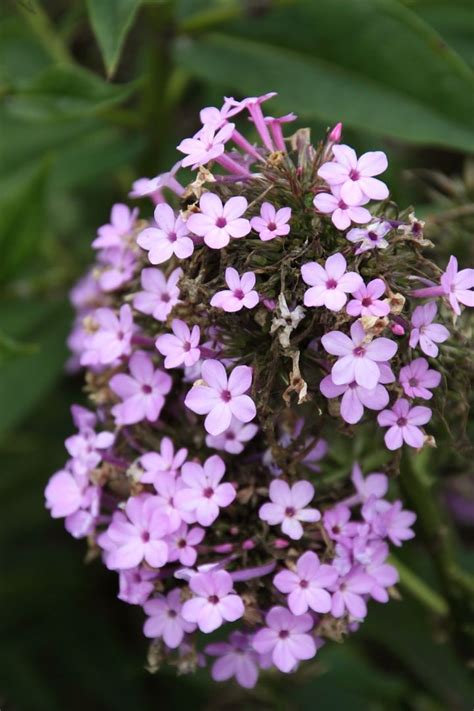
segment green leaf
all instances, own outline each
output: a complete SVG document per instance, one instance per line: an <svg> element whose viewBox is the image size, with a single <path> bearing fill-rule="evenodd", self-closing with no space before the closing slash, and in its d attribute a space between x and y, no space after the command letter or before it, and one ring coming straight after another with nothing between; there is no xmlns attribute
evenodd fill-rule
<svg viewBox="0 0 474 711"><path fill-rule="evenodd" d="M474 14L472 0L452 0L448 3L444 0L416 0L411 6L414 11L440 34L446 42L456 50L470 65L474 68Z"/></svg>
<svg viewBox="0 0 474 711"><path fill-rule="evenodd" d="M46 183L50 165L44 160L29 177L16 189L5 196L0 201L0 252L2 256L0 263L0 283L16 276L19 270L37 254L40 243L45 230L45 201Z"/></svg>
<svg viewBox="0 0 474 711"><path fill-rule="evenodd" d="M48 68L29 82L22 85L8 100L8 107L11 113L34 120L43 121L59 120L92 115L122 102L130 96L137 87L137 82L126 84L109 84L91 72L76 66L66 66L56 65Z"/></svg>
<svg viewBox="0 0 474 711"><path fill-rule="evenodd" d="M183 37L176 47L176 59L179 65L193 75L241 94L254 95L277 89L281 95L273 103L282 111L294 110L304 119L318 118L330 123L341 120L349 126L415 143L448 146L465 150L474 150L474 74L458 55L447 47L438 34L411 11L394 0L304 0L287 8L278 9L262 18L231 25L226 33L209 33L195 38Z"/></svg>
<svg viewBox="0 0 474 711"><path fill-rule="evenodd" d="M115 72L126 36L131 27L142 0L87 0L87 6L91 23L102 54L108 77L112 76Z"/></svg>

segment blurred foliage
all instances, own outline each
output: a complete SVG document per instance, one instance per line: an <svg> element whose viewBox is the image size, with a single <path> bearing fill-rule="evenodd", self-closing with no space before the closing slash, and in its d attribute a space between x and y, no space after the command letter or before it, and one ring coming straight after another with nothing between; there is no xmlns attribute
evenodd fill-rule
<svg viewBox="0 0 474 711"><path fill-rule="evenodd" d="M411 502L432 497L431 518L421 517L418 538L401 558L403 602L373 607L366 623L346 645L327 646L316 665L299 679L270 677L249 695L228 684L217 687L200 676L175 680L170 674L151 675L144 671L146 644L140 633L141 613L116 600L116 578L96 564L82 565L83 544L72 541L44 510L42 492L47 476L64 462L62 440L70 431L69 404L82 399L80 379L64 377L65 341L71 316L66 292L88 263L90 242L98 225L106 222L112 202L124 199L133 178L155 174L174 162L176 142L196 129L198 108L219 102L223 94L243 95L279 91L271 111L294 112L317 132L342 119L347 140L358 148L381 147L390 155L390 181L396 199L420 203L443 257L449 248L473 260L474 186L471 166L460 179L464 156L474 149L474 16L471 0L68 0L2 0L0 11L0 434L2 470L0 481L2 560L0 658L0 708L22 711L105 710L185 706L190 709L262 708L443 711L472 708L463 630L474 623L454 613L471 589L461 570L474 569L467 530L449 536L454 573L445 573L433 522L448 525L438 507L439 474L465 475L464 461L448 452L430 460L405 489ZM406 169L416 177L407 182Z"/></svg>

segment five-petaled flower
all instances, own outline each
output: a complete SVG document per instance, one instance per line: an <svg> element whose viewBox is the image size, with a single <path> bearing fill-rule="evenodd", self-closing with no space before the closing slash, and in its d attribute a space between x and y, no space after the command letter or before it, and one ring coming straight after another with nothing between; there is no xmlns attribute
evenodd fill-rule
<svg viewBox="0 0 474 711"><path fill-rule="evenodd" d="M318 613L326 613L330 611L332 603L331 595L328 591L329 587L335 584L339 573L330 565L320 563L318 555L312 551L307 551L297 560L295 573L289 570L280 571L274 578L274 584L279 591L288 595L288 607L294 615L300 615L305 613L310 609Z"/></svg>
<svg viewBox="0 0 474 711"><path fill-rule="evenodd" d="M412 316L411 321L413 327L410 333L409 345L412 348L419 346L423 353L431 357L437 357L439 352L438 344L446 341L449 337L449 332L447 328L441 324L433 323L435 317L437 312L437 306L435 302L430 302L424 305L418 306L414 309Z"/></svg>
<svg viewBox="0 0 474 711"><path fill-rule="evenodd" d="M428 400L432 398L431 389L438 387L441 381L441 375L438 371L429 368L429 362L424 358L418 358L400 369L399 380L403 388L406 395L413 398L417 397Z"/></svg>
<svg viewBox="0 0 474 711"><path fill-rule="evenodd" d="M169 592L166 596L160 595L145 602L143 608L148 617L144 625L143 631L145 636L149 638L162 638L167 647L174 649L180 645L186 633L193 632L196 628L195 624L184 619L182 615L182 610L181 593L180 589L176 588Z"/></svg>
<svg viewBox="0 0 474 711"><path fill-rule="evenodd" d="M196 235L203 237L206 245L214 249L220 249L228 245L232 238L241 238L247 235L251 229L249 220L242 217L246 210L248 204L245 197L237 196L229 198L224 206L219 197L215 193L206 192L201 196L199 204L200 212L191 214L186 223L189 230Z"/></svg>
<svg viewBox="0 0 474 711"><path fill-rule="evenodd" d="M165 358L164 365L166 369L175 368L180 366L191 367L200 359L200 351L199 347L200 335L200 328L195 324L191 330L186 323L179 319L173 319L171 326L174 334L162 334L156 339L155 344L157 349Z"/></svg>
<svg viewBox="0 0 474 711"><path fill-rule="evenodd" d="M210 304L214 307L220 308L227 312L236 312L244 308L250 309L255 307L259 301L258 293L254 289L256 278L254 272L246 272L240 277L236 269L228 267L225 272L225 279L229 289L217 292L212 298Z"/></svg>
<svg viewBox="0 0 474 711"><path fill-rule="evenodd" d="M117 374L112 377L109 384L112 391L121 398L123 402L113 407L112 412L117 423L121 425L135 424L145 419L154 423L158 418L165 402L165 396L170 392L172 385L172 379L168 374L158 369L154 369L151 358L143 352L135 352L130 359L129 364L130 375L122 373Z"/></svg>
<svg viewBox="0 0 474 711"><path fill-rule="evenodd" d="M317 650L314 638L309 633L315 624L310 613L297 616L293 614L287 609L281 606L274 606L266 615L266 626L258 631L253 638L252 643L255 650L261 654L267 654L271 653L272 661L279 670L286 673L293 671L300 660L307 660L314 657Z"/></svg>
<svg viewBox="0 0 474 711"><path fill-rule="evenodd" d="M380 426L389 428L384 437L387 448L393 450L400 448L404 442L410 446L416 448L421 448L424 443L425 436L420 426L425 425L431 419L432 413L431 409L424 406L420 406L410 407L410 403L404 398L397 400L391 409L386 409L379 413L377 420Z"/></svg>
<svg viewBox="0 0 474 711"><path fill-rule="evenodd" d="M389 313L390 307L387 301L382 301L378 298L383 295L385 291L385 283L380 277L372 280L366 285L364 284L352 293L353 299L347 305L346 310L348 314L355 317L362 316L371 316L384 317Z"/></svg>
<svg viewBox="0 0 474 711"><path fill-rule="evenodd" d="M268 202L264 202L261 207L260 212L260 216L253 217L250 222L252 229L259 233L260 240L268 241L280 236L284 236L290 233L290 227L288 223L291 217L291 208L285 207L276 210L274 206Z"/></svg>
<svg viewBox="0 0 474 711"><path fill-rule="evenodd" d="M159 269L155 268L144 268L141 273L141 283L143 290L135 295L133 303L134 308L143 313L148 315L152 315L157 321L165 322L172 309L178 302L180 293L177 284L182 274L182 270L179 268L173 270L167 279L163 272Z"/></svg>
<svg viewBox="0 0 474 711"><path fill-rule="evenodd" d="M318 173L331 187L340 186L342 200L349 205L359 205L363 199L385 200L388 196L388 187L381 181L373 177L385 171L388 165L385 153L378 151L367 152L358 158L354 150L346 145L334 145L332 149L335 160L325 163L319 168Z"/></svg>
<svg viewBox="0 0 474 711"><path fill-rule="evenodd" d="M192 462L188 462L183 465L181 472L181 477L184 487L176 495L175 500L177 508L185 512L190 512L198 523L203 526L211 526L218 516L220 508L229 506L236 497L236 491L233 485L227 482L221 483L225 470L225 465L222 459L217 455L212 455L202 465Z"/></svg>
<svg viewBox="0 0 474 711"><path fill-rule="evenodd" d="M157 227L150 227L145 229L138 235L137 240L138 245L148 252L148 257L151 264L156 265L166 261L174 255L181 260L191 256L194 250L193 240L189 236L188 229L180 216L176 217L172 208L167 203L160 203L155 207L154 216Z"/></svg>
<svg viewBox="0 0 474 711"><path fill-rule="evenodd" d="M306 508L314 496L314 487L307 481L298 481L290 487L286 481L277 479L271 482L269 489L269 496L271 501L262 505L259 511L259 517L270 525L281 524L281 528L284 533L294 540L299 540L303 535L303 527L301 522L318 522L322 516L316 508Z"/></svg>
<svg viewBox="0 0 474 711"><path fill-rule="evenodd" d="M209 633L219 628L224 621L233 622L242 617L245 609L241 598L233 590L233 583L231 575L223 570L211 571L199 573L192 576L189 583L189 587L194 594L193 598L185 602L182 609L182 616L186 621L196 623L202 632Z"/></svg>
<svg viewBox="0 0 474 711"><path fill-rule="evenodd" d="M304 306L324 306L332 311L341 311L347 300L346 293L352 293L359 289L363 286L363 281L360 275L355 272L346 272L347 263L342 254L336 253L327 258L324 267L316 262L311 262L303 265L301 269L303 281L311 287L304 294Z"/></svg>

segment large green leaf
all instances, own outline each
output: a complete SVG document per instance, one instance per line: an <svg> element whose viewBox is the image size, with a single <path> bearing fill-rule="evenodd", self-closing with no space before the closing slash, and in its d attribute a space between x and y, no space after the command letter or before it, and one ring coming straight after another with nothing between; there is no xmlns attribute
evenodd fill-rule
<svg viewBox="0 0 474 711"><path fill-rule="evenodd" d="M416 0L409 4L417 14L438 31L443 38L451 46L474 68L474 8L472 0L428 0Z"/></svg>
<svg viewBox="0 0 474 711"><path fill-rule="evenodd" d="M142 0L87 0L87 6L92 26L100 48L108 76L113 75L117 66L126 36L131 27Z"/></svg>
<svg viewBox="0 0 474 711"><path fill-rule="evenodd" d="M176 61L191 74L242 94L253 95L276 89L281 93L275 103L283 111L293 110L305 118L319 118L329 123L341 120L351 126L415 143L449 146L466 150L474 150L474 75L460 57L446 46L437 33L411 11L394 0L303 0L287 8L282 8L249 22L235 22L225 33L211 33L183 38L176 46Z"/></svg>

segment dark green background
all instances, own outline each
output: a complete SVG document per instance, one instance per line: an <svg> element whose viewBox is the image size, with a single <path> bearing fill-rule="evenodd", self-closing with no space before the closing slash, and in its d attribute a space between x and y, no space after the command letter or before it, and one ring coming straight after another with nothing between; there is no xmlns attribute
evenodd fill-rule
<svg viewBox="0 0 474 711"><path fill-rule="evenodd" d="M384 148L390 159L389 181L395 197L404 203L417 202L428 217L472 203L474 189L467 170L467 188L459 177L474 146L474 16L472 0L187 0L143 2L136 0L2 0L0 7L0 442L2 461L0 476L0 708L31 711L117 710L162 708L215 709L233 708L391 710L438 711L472 708L464 619L459 621L456 587L450 573L446 578L437 551L430 549L430 523L426 519L403 554L402 601L385 606L372 604L368 619L358 634L343 645L333 644L321 652L317 669L294 677L271 677L251 695L231 685L210 684L205 674L177 678L167 672L153 676L144 670L147 644L141 633L141 612L116 600L116 577L97 563L84 566L85 543L72 540L44 511L42 494L47 477L65 461L62 439L70 433L69 404L82 399L80 378L64 377L65 341L72 315L67 303L67 290L90 260L89 246L98 225L106 223L112 202L124 199L132 180L165 169L176 160L175 144L196 130L199 107L218 104L224 94L249 95L278 90L270 112L297 112L299 126L310 125L317 134L342 119L347 140L359 149ZM446 452L427 465L419 478L435 505L435 522L444 515L435 502L450 468ZM440 232L442 260L451 247L472 256L471 225L453 220ZM465 528L450 543L456 570L473 568L472 543ZM423 185L423 169L443 171L451 177L442 200ZM461 460L456 462L457 474L466 471Z"/></svg>

